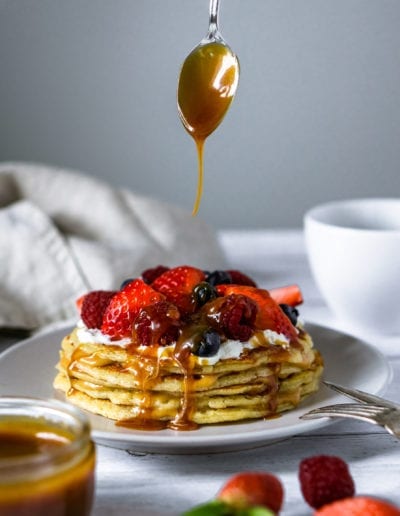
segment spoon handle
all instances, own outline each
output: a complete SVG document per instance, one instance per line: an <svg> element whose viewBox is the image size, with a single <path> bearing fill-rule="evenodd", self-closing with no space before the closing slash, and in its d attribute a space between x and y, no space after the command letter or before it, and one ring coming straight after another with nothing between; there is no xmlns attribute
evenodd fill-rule
<svg viewBox="0 0 400 516"><path fill-rule="evenodd" d="M209 39L215 39L218 35L219 37L218 19L220 0L210 0L209 9L209 25L207 37Z"/></svg>

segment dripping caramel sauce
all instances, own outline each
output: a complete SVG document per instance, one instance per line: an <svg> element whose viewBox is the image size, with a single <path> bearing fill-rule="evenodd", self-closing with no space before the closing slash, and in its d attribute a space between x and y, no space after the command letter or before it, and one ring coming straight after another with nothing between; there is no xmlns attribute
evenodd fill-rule
<svg viewBox="0 0 400 516"><path fill-rule="evenodd" d="M142 347L143 354L138 361L136 356L126 360L121 370L134 374L138 383L137 392L141 392L141 400L132 417L117 421L115 425L137 430L152 431L167 429L182 431L195 430L200 426L191 419L195 410L195 400L194 383L199 375L194 373L196 362L191 350L196 336L204 330L204 322L200 320L185 328L170 354L159 358L157 345ZM152 390L159 374L161 360L167 360L180 367L183 377L182 395L180 401L180 406L175 417L170 420L159 420L153 416ZM274 362L267 367L273 372L269 375L265 393L265 419L277 417L278 392L279 388L278 376L280 369L280 364L289 358L289 351L280 345L271 345L266 338L261 330L255 333L259 348L267 347ZM88 354L78 347L72 354L68 370L72 372L79 367L79 360L100 367L105 364L105 358L99 357L97 352ZM128 346L127 351L133 353L137 350L137 346ZM250 350L243 350L244 355ZM69 394L75 390L71 387Z"/></svg>
<svg viewBox="0 0 400 516"><path fill-rule="evenodd" d="M221 123L234 97L238 81L239 67L237 59L230 49L220 42L211 42L195 48L187 57L182 67L179 79L177 99L179 115L186 130L193 138L196 146L198 162L198 175L197 190L192 215L196 215L199 208L203 190L204 160L204 144L206 139Z"/></svg>

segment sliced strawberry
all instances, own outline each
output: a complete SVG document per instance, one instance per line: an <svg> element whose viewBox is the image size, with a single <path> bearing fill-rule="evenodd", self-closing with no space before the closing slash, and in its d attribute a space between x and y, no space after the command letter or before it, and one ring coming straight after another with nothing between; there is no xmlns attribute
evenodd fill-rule
<svg viewBox="0 0 400 516"><path fill-rule="evenodd" d="M218 493L217 498L223 501L232 507L238 510L244 509L256 506L265 507L271 510L275 513L279 512L282 506L284 492L282 484L278 477L270 473L264 472L241 472L230 478Z"/></svg>
<svg viewBox="0 0 400 516"><path fill-rule="evenodd" d="M129 337L131 337L133 323L141 308L159 301L163 300L164 296L145 283L140 279L135 279L129 283L113 297L105 311L101 328L102 332L108 335L114 340Z"/></svg>
<svg viewBox="0 0 400 516"><path fill-rule="evenodd" d="M270 289L269 292L272 298L279 304L286 304L293 307L298 305L303 302L303 298L302 293L298 285L291 285Z"/></svg>
<svg viewBox="0 0 400 516"><path fill-rule="evenodd" d="M102 324L103 315L108 305L113 297L116 293L116 291L109 291L99 290L97 291L93 291L79 298L81 318L87 328L100 329Z"/></svg>
<svg viewBox="0 0 400 516"><path fill-rule="evenodd" d="M151 285L155 290L163 294L169 302L173 303L178 307L182 314L189 314L194 312L196 305L192 292L195 286L205 280L205 273L201 270L194 267L184 265L169 269L155 279Z"/></svg>
<svg viewBox="0 0 400 516"><path fill-rule="evenodd" d="M85 295L80 296L75 302L77 310L78 310L79 314L81 313L83 301L87 294L83 294Z"/></svg>
<svg viewBox="0 0 400 516"><path fill-rule="evenodd" d="M233 284L250 286L257 287L257 285L254 281L254 280L242 272L238 270L227 270L227 271L231 277L231 283Z"/></svg>
<svg viewBox="0 0 400 516"><path fill-rule="evenodd" d="M247 286L235 285L216 285L217 294L224 296L232 294L238 294L246 296L252 299L258 304L259 310L256 317L255 328L262 330L269 329L284 335L290 340L297 340L297 331L289 319L284 313L276 301L272 298L267 290Z"/></svg>

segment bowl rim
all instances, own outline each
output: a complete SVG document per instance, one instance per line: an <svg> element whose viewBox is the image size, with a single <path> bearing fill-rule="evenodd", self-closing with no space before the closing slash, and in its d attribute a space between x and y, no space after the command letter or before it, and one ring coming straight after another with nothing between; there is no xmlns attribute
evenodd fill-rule
<svg viewBox="0 0 400 516"><path fill-rule="evenodd" d="M347 232L355 234L392 235L400 235L400 219L398 227L378 228L354 227L325 220L321 220L321 215L327 213L338 210L347 209L351 207L359 207L371 204L376 206L389 205L397 205L400 213L400 197L372 197L368 198L353 198L330 201L316 205L305 212L303 219L303 223L306 228L311 224L343 232Z"/></svg>

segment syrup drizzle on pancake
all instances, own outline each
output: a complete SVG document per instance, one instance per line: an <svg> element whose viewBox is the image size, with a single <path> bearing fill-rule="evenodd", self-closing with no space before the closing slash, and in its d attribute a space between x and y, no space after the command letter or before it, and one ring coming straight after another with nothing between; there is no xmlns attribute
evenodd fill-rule
<svg viewBox="0 0 400 516"><path fill-rule="evenodd" d="M117 421L116 425L133 429L150 431L168 428L181 431L195 430L200 426L192 420L192 413L195 407L195 392L194 383L204 378L194 371L196 362L192 352L195 335L195 327L189 327L181 336L171 351L160 358L157 345L141 347L140 360L137 359L137 346L127 346L128 358L119 367L121 372L128 372L135 377L141 397L139 405L132 408L132 417ZM173 419L164 421L156 418L153 413L153 403L152 390L159 376L161 360L165 362L170 362L171 366L178 365L182 373L182 393L179 410ZM275 417L277 409L279 385L278 377L281 363L290 359L290 352L282 346L271 345L262 332L256 332L255 336L260 347L268 347L274 360L265 371L265 418ZM70 375L79 370L81 365L88 365L94 367L101 367L112 364L112 360L100 355L99 351L88 353L79 345L73 352L69 361L65 368ZM90 389L94 390L102 388L90 382L85 382ZM205 384L212 383L213 379L211 374L211 378L204 376ZM73 394L74 388L70 386L67 395ZM245 349L242 354L242 359L250 351ZM297 346L302 348L301 344L297 342Z"/></svg>

